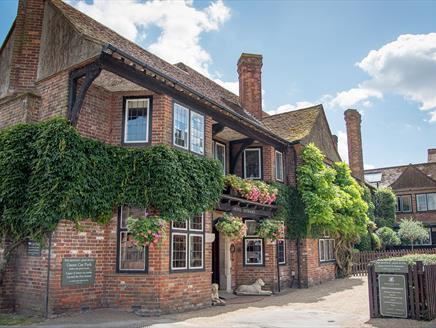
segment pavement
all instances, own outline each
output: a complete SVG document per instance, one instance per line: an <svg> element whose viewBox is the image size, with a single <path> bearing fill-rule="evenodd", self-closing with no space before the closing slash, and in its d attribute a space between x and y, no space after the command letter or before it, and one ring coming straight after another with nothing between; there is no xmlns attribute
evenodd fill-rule
<svg viewBox="0 0 436 328"><path fill-rule="evenodd" d="M320 327L341 327L412 328L436 328L436 320L429 322L399 319L374 319L370 320L368 306L368 292L367 281L365 277L354 277L352 278L335 280L309 289L292 289L286 290L280 294L267 297L244 297L231 298L226 306L209 308L189 312L165 315L158 317L139 317L132 313L109 309L103 309L85 313L51 319L29 326L33 328L98 328L102 327L115 328L140 328L144 327L161 328L202 328L206 327L219 328L229 327L240 328L249 328Z"/></svg>

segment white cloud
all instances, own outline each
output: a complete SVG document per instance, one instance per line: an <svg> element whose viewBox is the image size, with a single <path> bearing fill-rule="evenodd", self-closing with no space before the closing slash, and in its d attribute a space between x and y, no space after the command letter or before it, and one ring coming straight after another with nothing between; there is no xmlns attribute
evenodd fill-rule
<svg viewBox="0 0 436 328"><path fill-rule="evenodd" d="M282 113L295 110L312 106L316 105L315 104L311 102L305 101L300 101L295 104L287 104L279 106L277 109L268 111L269 114L273 115Z"/></svg>
<svg viewBox="0 0 436 328"><path fill-rule="evenodd" d="M82 0L76 1L70 0L75 7L103 24L108 26L127 38L138 43L148 43L149 45L147 49L171 63L182 62L208 76L212 76L209 72L209 65L212 61L211 56L200 44L200 37L205 32L218 30L220 26L230 18L230 9L226 7L222 0L216 0L204 9L200 10L195 8L192 1L187 0L183 1L172 0L168 1L149 0L145 2L134 0L115 1L95 0L91 5ZM147 40L150 27L156 27L160 29L160 33L156 40Z"/></svg>
<svg viewBox="0 0 436 328"><path fill-rule="evenodd" d="M218 79L214 79L214 83L215 82L223 87L237 95L239 94L239 83L238 81L234 82L227 82L217 78Z"/></svg>
<svg viewBox="0 0 436 328"><path fill-rule="evenodd" d="M410 34L401 35L394 41L386 44L379 49L370 51L366 57L356 65L369 75L370 79L362 82L355 88L337 93L335 97L331 100L331 105L346 108L361 104L366 106L370 105L370 99L378 98L382 98L384 94L388 93L400 95L409 100L419 102L421 110L427 110L436 108L436 33L414 35ZM434 114L430 113L431 117L428 121L432 122L436 121Z"/></svg>
<svg viewBox="0 0 436 328"><path fill-rule="evenodd" d="M364 169L366 170L375 169L375 165L369 164L364 164Z"/></svg>
<svg viewBox="0 0 436 328"><path fill-rule="evenodd" d="M347 134L344 132L340 130L337 131L338 143L338 152L343 162L348 163L348 151Z"/></svg>
<svg viewBox="0 0 436 328"><path fill-rule="evenodd" d="M436 111L432 111L434 112L430 112L430 117L429 122L432 123L436 123Z"/></svg>

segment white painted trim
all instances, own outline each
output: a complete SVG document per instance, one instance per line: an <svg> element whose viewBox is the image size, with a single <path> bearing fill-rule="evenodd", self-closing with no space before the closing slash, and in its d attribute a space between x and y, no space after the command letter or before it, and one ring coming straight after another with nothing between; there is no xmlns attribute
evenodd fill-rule
<svg viewBox="0 0 436 328"><path fill-rule="evenodd" d="M216 141L215 144L215 150L214 159L218 160L217 155L217 150L218 146L222 147L224 150L223 155L224 153L224 156L223 161L224 159L223 168L223 173L225 176L226 172L226 145L222 143Z"/></svg>
<svg viewBox="0 0 436 328"><path fill-rule="evenodd" d="M137 143L147 143L148 141L148 137L150 132L149 130L150 114L149 116L150 110L150 99L148 98L134 98L132 99L126 99L125 107L124 128L124 143L128 144L128 143L132 144ZM147 104L147 123L146 121L147 127L146 136L145 140L141 140L129 141L127 139L127 128L128 114L129 108L128 103L132 101L140 101L142 100L146 100Z"/></svg>
<svg viewBox="0 0 436 328"><path fill-rule="evenodd" d="M201 214L202 224L202 229L195 229L191 228L191 221L192 217L189 221L189 230L192 231L199 232L203 232L204 230L204 213Z"/></svg>
<svg viewBox="0 0 436 328"><path fill-rule="evenodd" d="M172 130L173 138L173 145L182 149L188 150L189 149L190 141L190 110L182 105L178 103L174 103L173 108L172 115L173 113L173 132ZM181 146L177 144L176 145L175 135L176 123L175 125L176 117L175 113L176 109L176 106L181 109L187 112L187 134L186 147Z"/></svg>
<svg viewBox="0 0 436 328"><path fill-rule="evenodd" d="M203 115L191 110L190 113L190 138L189 142L190 150L195 153L198 154L203 155L205 152L205 119L204 115ZM192 143L192 135L193 131L192 124L192 118L196 116L202 118L203 122L202 127L202 134L203 148L202 152L197 152L193 150Z"/></svg>
<svg viewBox="0 0 436 328"><path fill-rule="evenodd" d="M261 179L262 175L262 163L261 149L259 148L250 148L244 150L244 178L249 179ZM248 152L253 151L257 151L259 155L258 157L259 171L259 176L257 177L247 177L246 171L247 163L246 158L246 154L247 150Z"/></svg>
<svg viewBox="0 0 436 328"><path fill-rule="evenodd" d="M283 182L284 180L284 172L283 153L276 150L275 153L275 176L277 181ZM277 154L280 154L281 158L281 174L282 178L280 179L279 180L278 176L277 157L278 159Z"/></svg>
<svg viewBox="0 0 436 328"><path fill-rule="evenodd" d="M188 266L189 257L188 248L188 234L186 233L176 232L172 232L171 235L171 270L173 271L182 270L186 270ZM186 257L185 255L186 262L184 267L179 267L175 268L173 267L173 263L174 257L173 259L174 251L174 236L177 235L185 236L185 249Z"/></svg>
<svg viewBox="0 0 436 328"><path fill-rule="evenodd" d="M259 266L264 264L263 253L264 249L262 248L264 247L263 243L263 239L259 238L247 238L245 239L244 240L244 262L246 266ZM261 256L261 262L259 263L247 263L247 241L257 241L258 239L261 243L260 242L261 248L260 252Z"/></svg>
<svg viewBox="0 0 436 328"><path fill-rule="evenodd" d="M185 228L174 227L174 222L176 221L172 221L171 223L172 225L172 229L177 230L187 231L188 229L188 224L189 224L188 220L184 220L185 222ZM177 222L181 222L183 221L179 221Z"/></svg>
<svg viewBox="0 0 436 328"><path fill-rule="evenodd" d="M202 234L197 234L191 233L193 234L189 234L189 247L188 251L189 255L189 269L203 269L204 267L204 235ZM201 262L202 262L201 266L196 267L192 266L191 265L191 237L201 237L201 250L202 258Z"/></svg>
<svg viewBox="0 0 436 328"><path fill-rule="evenodd" d="M280 239L276 241L283 241L283 247L284 261L279 261L279 264L286 264L286 240L284 239Z"/></svg>

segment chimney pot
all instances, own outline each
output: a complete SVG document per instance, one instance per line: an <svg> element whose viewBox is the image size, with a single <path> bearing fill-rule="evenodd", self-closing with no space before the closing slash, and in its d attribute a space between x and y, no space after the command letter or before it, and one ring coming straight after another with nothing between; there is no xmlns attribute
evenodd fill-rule
<svg viewBox="0 0 436 328"><path fill-rule="evenodd" d="M428 163L436 163L436 148L432 148L434 149L428 149Z"/></svg>
<svg viewBox="0 0 436 328"><path fill-rule="evenodd" d="M242 106L256 118L258 119L262 119L262 94L261 79L262 59L262 55L242 53L237 64L237 68L239 79L239 98Z"/></svg>
<svg viewBox="0 0 436 328"><path fill-rule="evenodd" d="M349 165L353 175L361 181L364 182L364 176L363 153L362 149L361 126L361 116L359 112L355 109L347 109L344 113L346 124L348 145Z"/></svg>

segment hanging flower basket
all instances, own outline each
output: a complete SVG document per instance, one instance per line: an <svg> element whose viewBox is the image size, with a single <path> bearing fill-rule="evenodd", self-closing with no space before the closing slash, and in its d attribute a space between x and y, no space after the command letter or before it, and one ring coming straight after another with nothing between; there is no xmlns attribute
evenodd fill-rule
<svg viewBox="0 0 436 328"><path fill-rule="evenodd" d="M267 219L261 222L258 226L257 231L257 235L262 238L267 239L274 241L278 239L284 239L285 235L285 231L283 222L275 220L271 220Z"/></svg>
<svg viewBox="0 0 436 328"><path fill-rule="evenodd" d="M132 235L134 240L132 242L138 247L148 247L153 248L159 244L160 244L165 232L166 222L157 216L147 216L142 218L137 218L129 217L127 220L127 226L128 230Z"/></svg>
<svg viewBox="0 0 436 328"><path fill-rule="evenodd" d="M246 235L247 227L240 217L236 217L231 214L225 213L216 225L217 230L221 233L226 237L232 240L241 239Z"/></svg>

